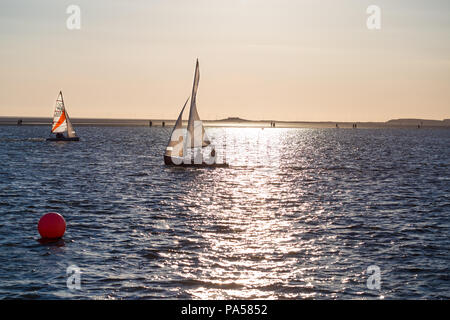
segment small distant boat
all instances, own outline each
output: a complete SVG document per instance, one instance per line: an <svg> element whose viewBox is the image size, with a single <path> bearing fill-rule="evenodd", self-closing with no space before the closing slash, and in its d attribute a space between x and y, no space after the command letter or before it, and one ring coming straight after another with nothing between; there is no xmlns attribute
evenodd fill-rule
<svg viewBox="0 0 450 320"><path fill-rule="evenodd" d="M55 137L47 138L47 141L79 141L79 137L77 136L70 119L64 104L63 96L62 91L60 91L57 99L54 114L51 131L51 134L55 134ZM66 132L67 136L64 135Z"/></svg>
<svg viewBox="0 0 450 320"><path fill-rule="evenodd" d="M199 70L199 63L197 59L193 84L190 107L189 118L187 128L183 128L182 117L184 110L189 100L189 97L186 101L173 128L168 145L167 145L164 156L164 161L165 165L175 166L216 167L228 167L228 164L224 163L216 163L215 158L215 150L210 141L207 135L204 127L199 117L196 105L196 96L198 88L200 75ZM202 153L204 148L209 146L211 149L209 160L215 160L213 161L204 161L203 156L201 161L195 161L194 158L196 153ZM191 139L186 139L188 135Z"/></svg>

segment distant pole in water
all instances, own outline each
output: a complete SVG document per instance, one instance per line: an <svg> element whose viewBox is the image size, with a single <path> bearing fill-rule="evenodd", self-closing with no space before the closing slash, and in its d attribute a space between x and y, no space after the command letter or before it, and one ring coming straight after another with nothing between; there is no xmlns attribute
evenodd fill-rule
<svg viewBox="0 0 450 320"><path fill-rule="evenodd" d="M149 127L152 127L152 121L149 121Z"/></svg>

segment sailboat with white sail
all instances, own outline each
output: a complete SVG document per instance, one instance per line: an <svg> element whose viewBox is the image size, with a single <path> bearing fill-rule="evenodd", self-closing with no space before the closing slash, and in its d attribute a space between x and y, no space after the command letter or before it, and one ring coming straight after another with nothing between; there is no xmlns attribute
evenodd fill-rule
<svg viewBox="0 0 450 320"><path fill-rule="evenodd" d="M77 136L74 128L71 122L67 111L64 102L62 91L60 91L56 101L55 109L52 123L51 134L55 134L55 136L47 139L47 141L79 141L79 137ZM64 135L65 132L67 136Z"/></svg>
<svg viewBox="0 0 450 320"><path fill-rule="evenodd" d="M220 163L216 157L216 153L215 149L207 135L204 127L197 110L196 99L200 76L199 63L197 58L190 104L189 118L187 128L183 127L182 115L189 99L187 99L179 115L172 131L169 142L166 148L164 156L164 162L166 165L187 166L204 166L225 167L229 165L225 163Z"/></svg>

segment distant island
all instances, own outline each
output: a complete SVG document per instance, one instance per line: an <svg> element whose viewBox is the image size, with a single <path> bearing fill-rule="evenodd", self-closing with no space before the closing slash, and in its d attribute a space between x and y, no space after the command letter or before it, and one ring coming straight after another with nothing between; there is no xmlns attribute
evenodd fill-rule
<svg viewBox="0 0 450 320"><path fill-rule="evenodd" d="M387 121L386 124L403 125L407 125L405 126L412 125L416 125L420 124L426 126L449 126L450 124L450 119L438 120L417 119L412 118L414 119L395 119Z"/></svg>
<svg viewBox="0 0 450 320"><path fill-rule="evenodd" d="M227 117L229 118L218 120L214 120L212 121L221 122L253 122L253 120L248 120L237 117Z"/></svg>
<svg viewBox="0 0 450 320"><path fill-rule="evenodd" d="M217 120L204 120L204 124L211 127L215 126L228 127L261 127L263 128L270 127L270 123L275 122L275 127L294 128L336 128L336 124L338 128L352 128L356 125L356 128L450 128L450 119L438 120L408 118L402 119L394 119L383 122L353 122L331 121L309 121L263 120L253 120L243 119L239 117L228 117L228 118ZM72 123L76 126L138 126L173 127L175 119L104 119L72 118ZM52 119L48 117L0 117L0 125L36 125L51 126Z"/></svg>

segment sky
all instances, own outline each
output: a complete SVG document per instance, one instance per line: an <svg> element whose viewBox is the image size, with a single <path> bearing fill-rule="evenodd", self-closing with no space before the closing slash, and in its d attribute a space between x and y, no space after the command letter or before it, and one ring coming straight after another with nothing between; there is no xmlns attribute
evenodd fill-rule
<svg viewBox="0 0 450 320"><path fill-rule="evenodd" d="M398 118L444 119L450 116L450 0L322 0L96 0L42 1L2 0L0 4L0 116L51 116L59 90L63 90L66 106L72 118L175 119L191 91L196 58L200 63L200 83L197 98L197 107L202 120L232 117L260 120L319 121L385 121ZM369 30L366 23L370 15L365 11L369 5L377 5L381 11L380 29ZM71 16L66 11L71 4L80 7L80 29L67 29L67 19Z"/></svg>

